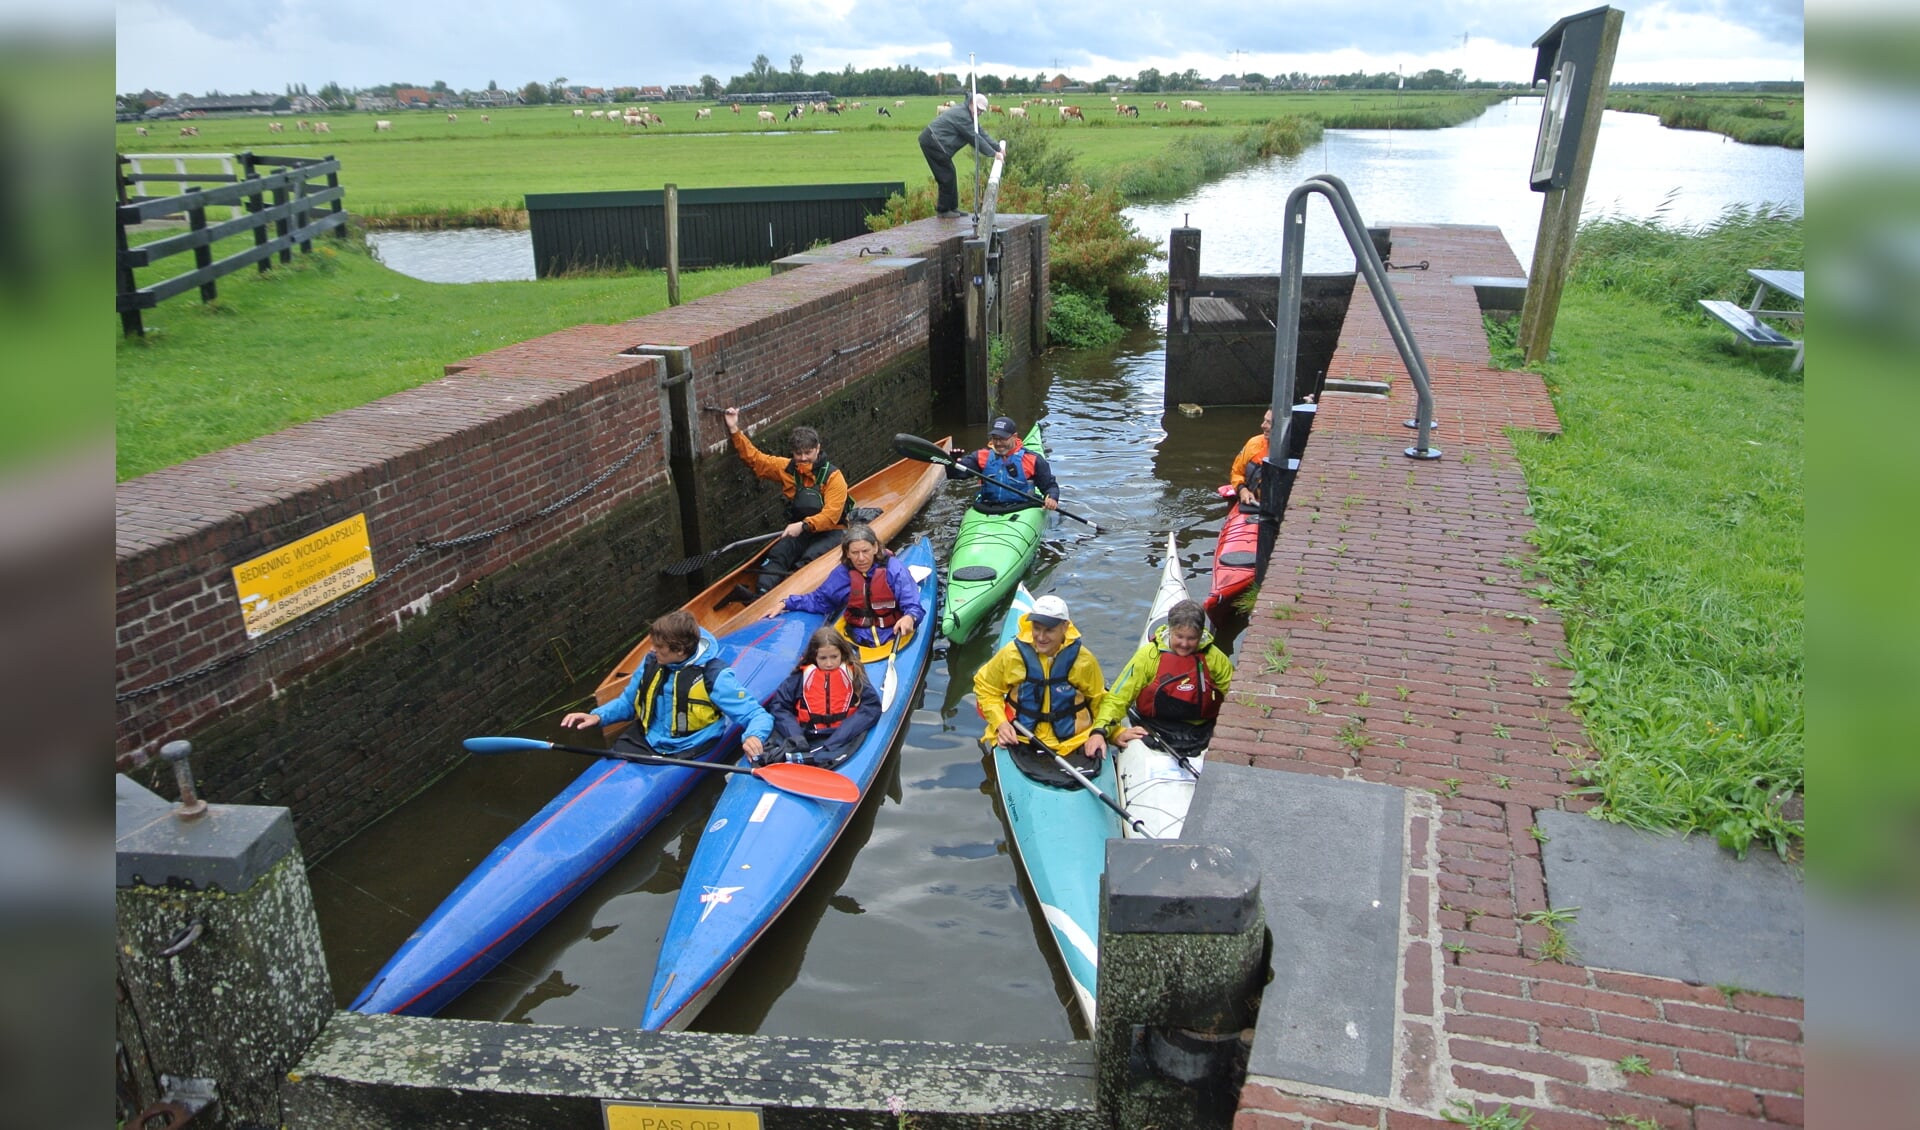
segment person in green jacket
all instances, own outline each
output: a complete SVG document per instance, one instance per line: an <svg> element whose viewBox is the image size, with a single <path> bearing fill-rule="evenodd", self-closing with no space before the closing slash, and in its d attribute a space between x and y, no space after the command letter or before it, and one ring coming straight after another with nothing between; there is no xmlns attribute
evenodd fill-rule
<svg viewBox="0 0 1920 1130"><path fill-rule="evenodd" d="M1211 738L1220 707L1231 685L1233 661L1213 643L1201 603L1190 599L1177 602L1168 612L1167 622L1129 659L1100 703L1094 719L1095 727L1115 726L1125 716L1133 723L1114 735L1119 746L1151 734L1183 756L1203 749Z"/></svg>

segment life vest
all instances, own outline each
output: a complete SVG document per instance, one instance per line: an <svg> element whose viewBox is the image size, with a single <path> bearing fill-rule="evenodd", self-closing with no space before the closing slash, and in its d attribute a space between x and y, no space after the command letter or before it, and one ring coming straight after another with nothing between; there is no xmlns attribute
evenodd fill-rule
<svg viewBox="0 0 1920 1130"><path fill-rule="evenodd" d="M901 615L898 599L893 589L886 565L888 554L877 555L869 577L849 567L849 591L843 617L848 628L866 630L874 643L882 642L877 629L891 630Z"/></svg>
<svg viewBox="0 0 1920 1130"><path fill-rule="evenodd" d="M721 714L713 700L711 688L728 664L717 656L700 665L684 664L668 668L660 664L654 656L650 655L644 660L634 704L636 721L643 732L651 726L655 712L661 701L663 688L670 683L668 694L672 703L671 736L682 737L699 731L721 719Z"/></svg>
<svg viewBox="0 0 1920 1130"><path fill-rule="evenodd" d="M802 483L797 468L797 461L790 458L787 462L785 472L794 484L794 493L787 506L788 521L799 521L820 513L824 506L824 486L837 469L824 459L812 466L812 485ZM855 507L849 491L841 514L836 519L836 524L844 524L850 511Z"/></svg>
<svg viewBox="0 0 1920 1130"><path fill-rule="evenodd" d="M857 705L853 683L845 665L825 672L810 663L801 672L801 693L795 705L796 716L806 736L811 740L815 740L838 728L854 712Z"/></svg>
<svg viewBox="0 0 1920 1130"><path fill-rule="evenodd" d="M1083 713L1091 720L1091 707L1088 701L1068 679L1080 651L1080 640L1067 641L1054 656L1047 672L1043 672L1039 654L1029 640L1014 641L1025 666L1025 675L1018 687L1011 703L1015 720L1035 734L1040 723L1047 722L1057 740L1064 740L1083 728L1075 720Z"/></svg>
<svg viewBox="0 0 1920 1130"><path fill-rule="evenodd" d="M1142 717L1162 721L1193 722L1217 718L1223 696L1207 670L1204 650L1200 649L1184 658L1169 651L1161 651L1157 669L1142 688L1135 702L1135 708Z"/></svg>
<svg viewBox="0 0 1920 1130"><path fill-rule="evenodd" d="M981 449L975 452L972 460L987 478L982 482L977 501L988 506L1008 506L1020 503L1032 503L1034 494L1032 480L1037 464L1037 455L1021 447L1017 447L1004 458L990 448ZM1022 489L1010 490L995 479L1004 481Z"/></svg>

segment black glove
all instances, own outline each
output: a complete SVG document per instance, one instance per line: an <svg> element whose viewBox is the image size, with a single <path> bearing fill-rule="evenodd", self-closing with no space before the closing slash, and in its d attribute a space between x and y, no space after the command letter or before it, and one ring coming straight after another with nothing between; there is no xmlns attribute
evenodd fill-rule
<svg viewBox="0 0 1920 1130"><path fill-rule="evenodd" d="M950 456L956 461L965 460L970 453L967 449L954 448L949 451Z"/></svg>

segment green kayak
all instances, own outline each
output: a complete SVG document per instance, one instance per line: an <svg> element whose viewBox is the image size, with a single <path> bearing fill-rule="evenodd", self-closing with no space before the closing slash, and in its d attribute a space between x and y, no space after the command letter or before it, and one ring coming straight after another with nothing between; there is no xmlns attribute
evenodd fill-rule
<svg viewBox="0 0 1920 1130"><path fill-rule="evenodd" d="M940 633L954 642L965 642L1022 579L1038 546L1049 513L1045 509L1037 506L999 515L968 508L949 557ZM1023 441L1025 448L1044 457L1040 425L1036 422ZM977 489L980 480L971 478L966 481Z"/></svg>

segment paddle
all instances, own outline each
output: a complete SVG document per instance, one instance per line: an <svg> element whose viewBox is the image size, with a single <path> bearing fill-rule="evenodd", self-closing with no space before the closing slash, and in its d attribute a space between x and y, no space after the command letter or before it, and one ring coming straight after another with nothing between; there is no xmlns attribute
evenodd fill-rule
<svg viewBox="0 0 1920 1130"><path fill-rule="evenodd" d="M749 774L780 790L816 799L855 804L860 798L859 786L849 779L823 767L794 763L777 762L758 767L638 754L622 751L560 744L541 740L513 737L472 737L462 741L466 749L477 754L493 754L537 750L556 750L598 757L608 757L639 763Z"/></svg>
<svg viewBox="0 0 1920 1130"><path fill-rule="evenodd" d="M1080 771L1071 765L1066 759L1039 740L1016 720L1008 719L1015 730L1038 748L1046 750L1051 754L1058 766L1069 774L1084 788L1089 791L1120 816L1143 836L1152 837L1143 823L1110 797Z"/></svg>
<svg viewBox="0 0 1920 1130"><path fill-rule="evenodd" d="M704 567L728 552L741 547L779 538L784 533L784 529L766 534L754 536L729 543L714 550L678 561L663 568L662 573L675 576L686 575Z"/></svg>
<svg viewBox="0 0 1920 1130"><path fill-rule="evenodd" d="M1030 488L1023 489L1017 485L997 476L988 475L978 469L956 461L949 452L923 438L905 433L897 433L893 441L894 450L904 457L924 462L938 463L951 467L956 467L969 474L1024 496L1037 505L1044 505L1046 499L1043 494ZM1089 526L1097 533L1105 532L1097 523L1063 508L1058 508L1056 513Z"/></svg>
<svg viewBox="0 0 1920 1130"><path fill-rule="evenodd" d="M1160 751L1174 758L1179 765L1197 780L1200 774L1198 769L1192 765L1187 756L1174 749L1140 719L1131 708L1128 713L1129 722L1145 731L1141 740L1150 748Z"/></svg>

